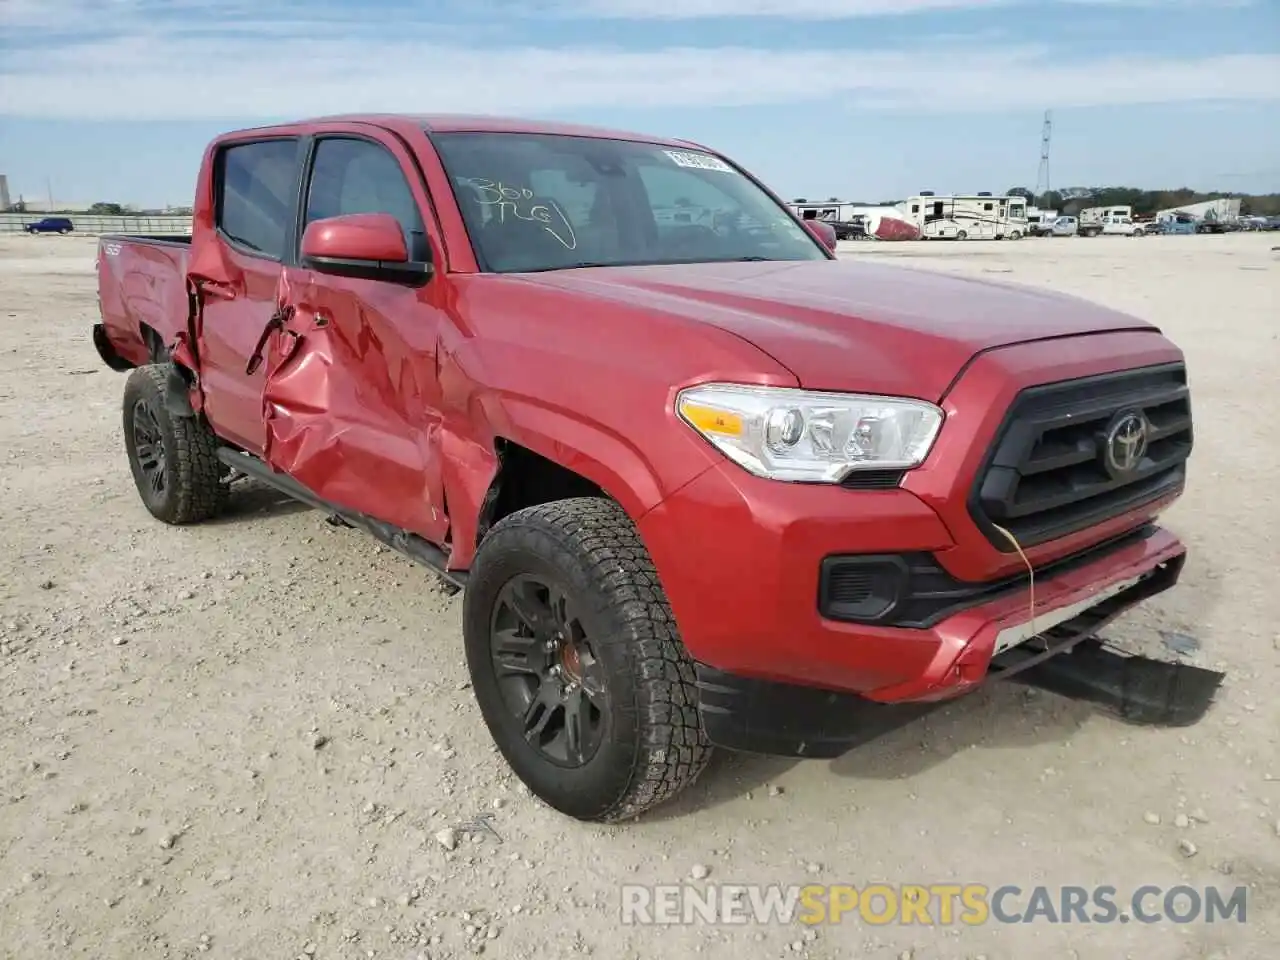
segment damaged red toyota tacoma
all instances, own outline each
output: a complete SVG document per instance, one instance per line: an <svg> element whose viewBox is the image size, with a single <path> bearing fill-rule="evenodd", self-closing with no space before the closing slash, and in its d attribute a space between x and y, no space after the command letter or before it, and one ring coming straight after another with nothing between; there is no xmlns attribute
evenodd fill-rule
<svg viewBox="0 0 1280 960"><path fill-rule="evenodd" d="M550 806L581 820L625 820L673 796L699 776L714 746L799 757L834 757L857 743L877 710L922 709L1043 663L1075 663L1104 623L1176 583L1186 550L1155 518L1182 493L1193 428L1183 353L1151 324L1073 297L839 258L772 192L730 158L691 142L587 128L482 117L356 115L226 133L208 146L198 178L191 238L103 236L98 259L101 319L92 335L103 362L129 375L123 391L123 442L142 503L157 520L180 525L215 517L242 480L266 483L400 550L461 590L465 655L481 715L510 766Z"/></svg>

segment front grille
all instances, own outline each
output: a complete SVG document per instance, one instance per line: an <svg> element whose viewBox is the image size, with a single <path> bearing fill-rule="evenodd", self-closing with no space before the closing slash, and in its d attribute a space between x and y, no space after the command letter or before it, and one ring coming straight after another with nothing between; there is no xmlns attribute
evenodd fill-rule
<svg viewBox="0 0 1280 960"><path fill-rule="evenodd" d="M1015 549L996 527L1009 531L1025 549L1095 525L1182 489L1185 482L1185 463L1192 446L1192 420L1185 368L1181 362L1037 386L1021 392L1015 399L975 483L969 502L970 514L987 539L1004 553ZM1123 461L1126 450L1142 454L1130 465ZM1142 447L1138 423L1145 432L1145 451ZM1108 458L1108 448L1121 456Z"/></svg>

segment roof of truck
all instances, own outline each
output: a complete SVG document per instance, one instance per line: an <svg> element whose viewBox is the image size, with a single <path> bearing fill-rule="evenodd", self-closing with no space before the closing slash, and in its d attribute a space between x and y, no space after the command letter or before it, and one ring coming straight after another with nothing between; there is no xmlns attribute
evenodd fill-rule
<svg viewBox="0 0 1280 960"><path fill-rule="evenodd" d="M337 123L365 123L392 128L408 125L417 126L429 132L489 132L566 135L635 141L682 147L698 146L690 141L594 126L493 115L471 114L356 113L305 118L285 125L291 127Z"/></svg>

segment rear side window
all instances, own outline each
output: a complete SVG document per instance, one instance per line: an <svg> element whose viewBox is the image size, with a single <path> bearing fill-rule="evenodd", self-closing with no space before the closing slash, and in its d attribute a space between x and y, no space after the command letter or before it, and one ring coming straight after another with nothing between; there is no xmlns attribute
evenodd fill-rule
<svg viewBox="0 0 1280 960"><path fill-rule="evenodd" d="M424 226L418 205L397 159L386 149L370 141L348 138L326 138L317 143L308 194L304 227L313 221L335 216L362 213L387 213L395 217L405 234L406 246L412 255L418 246L416 238L424 236Z"/></svg>
<svg viewBox="0 0 1280 960"><path fill-rule="evenodd" d="M221 156L217 224L230 240L252 252L274 259L282 259L285 255L288 229L293 218L297 163L297 144L295 140L270 140L226 147Z"/></svg>

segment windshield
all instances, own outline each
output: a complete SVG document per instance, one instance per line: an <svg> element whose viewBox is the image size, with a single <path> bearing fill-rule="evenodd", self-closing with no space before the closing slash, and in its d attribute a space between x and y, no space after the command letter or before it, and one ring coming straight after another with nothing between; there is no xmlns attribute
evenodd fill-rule
<svg viewBox="0 0 1280 960"><path fill-rule="evenodd" d="M825 248L755 183L718 158L700 151L600 138L537 134L461 132L432 134L432 140L445 167L482 269L498 272L530 272L578 267L756 260L827 260Z"/></svg>

